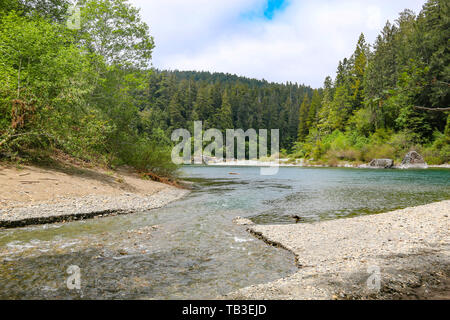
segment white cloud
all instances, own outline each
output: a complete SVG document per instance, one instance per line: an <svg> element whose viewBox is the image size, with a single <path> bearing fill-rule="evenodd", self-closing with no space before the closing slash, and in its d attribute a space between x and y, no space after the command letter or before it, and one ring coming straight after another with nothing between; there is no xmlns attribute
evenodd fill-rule
<svg viewBox="0 0 450 320"><path fill-rule="evenodd" d="M381 10L379 7L373 6L367 7L367 11L368 17L366 26L370 29L373 30L379 30L383 25L383 21L382 17Z"/></svg>
<svg viewBox="0 0 450 320"><path fill-rule="evenodd" d="M426 0L292 0L285 10L276 14L273 20L267 20L260 18L244 19L243 15L253 12L263 12L267 0L145 0L130 1L141 8L144 19L150 26L151 34L155 37L156 45L153 60L154 66L161 69L202 70L225 72L279 82L289 81L308 84L317 87L321 86L326 75L334 76L338 61L352 53L360 33L364 32L369 43L373 41L387 19L394 20L403 9L408 8L418 12Z"/></svg>

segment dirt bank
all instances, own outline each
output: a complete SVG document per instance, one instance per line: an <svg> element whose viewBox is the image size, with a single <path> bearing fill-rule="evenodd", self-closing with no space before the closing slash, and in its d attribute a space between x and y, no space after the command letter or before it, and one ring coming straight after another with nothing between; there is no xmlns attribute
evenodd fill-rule
<svg viewBox="0 0 450 320"><path fill-rule="evenodd" d="M93 169L77 167L43 168L28 166L18 168L13 166L0 165L0 226L5 228L26 226L32 224L40 224L92 218L100 215L123 214L158 208L185 195L189 191L183 190L160 183L144 179L129 170L109 171L97 168Z"/></svg>

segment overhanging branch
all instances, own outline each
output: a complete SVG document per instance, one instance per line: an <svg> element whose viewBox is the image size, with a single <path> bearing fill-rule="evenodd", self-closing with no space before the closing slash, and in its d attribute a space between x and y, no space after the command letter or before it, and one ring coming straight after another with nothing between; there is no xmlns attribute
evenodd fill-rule
<svg viewBox="0 0 450 320"><path fill-rule="evenodd" d="M442 112L446 111L450 111L450 107L446 108L431 108L419 106L414 106L414 108L422 110L433 111L438 111Z"/></svg>

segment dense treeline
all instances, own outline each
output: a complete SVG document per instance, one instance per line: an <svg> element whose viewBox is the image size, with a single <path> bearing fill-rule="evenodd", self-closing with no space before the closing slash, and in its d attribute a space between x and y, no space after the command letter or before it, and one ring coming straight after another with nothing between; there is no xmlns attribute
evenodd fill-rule
<svg viewBox="0 0 450 320"><path fill-rule="evenodd" d="M411 148L423 153L430 163L450 162L449 130L449 89L450 81L448 43L450 30L449 3L442 0L429 0L417 17L410 9L403 11L393 25L388 22L372 46L367 44L363 34L359 38L353 55L339 62L336 78L326 77L323 89L314 90L303 85L291 84L276 84L239 77L227 74L202 72L155 72L150 78L150 88L140 107L146 120L169 134L174 128L192 128L192 120L202 120L207 128L253 128L280 129L281 145L284 154L294 158L307 158L332 164L341 161L369 161L374 158L394 158L398 160Z"/></svg>
<svg viewBox="0 0 450 320"><path fill-rule="evenodd" d="M449 3L444 0L428 0L419 16L406 9L394 24L388 22L372 47L361 35L353 55L340 62L335 79L326 78L323 88L316 89L292 83L278 84L219 73L150 70L149 66L154 45L148 26L142 22L138 11L124 0L78 0L81 7L80 29L67 28L66 22L70 13L68 0L0 0L0 157L14 159L47 157L57 150L88 161L100 162L110 166L128 164L142 170L168 175L175 169L170 158L172 142L169 137L174 129L182 128L191 129L194 120L204 121L204 128L233 129L280 129L282 153L295 158L304 158L331 163L342 161L368 161L374 158L401 158L411 147L423 153L428 162L437 163L450 162L449 84L450 80L448 42L450 30Z"/></svg>
<svg viewBox="0 0 450 320"><path fill-rule="evenodd" d="M410 10L403 11L393 25L388 21L372 47L367 44L363 34L359 39L354 54L340 62L334 82L329 76L325 81L322 96L304 100L299 111L301 115L298 142L295 147L294 157L302 157L336 163L341 160L356 161L368 161L374 158L394 158L399 159L410 149L416 149L424 154L427 160L432 163L450 162L450 120L449 116L450 98L450 56L449 52L450 24L449 2L445 0L429 0L417 16Z"/></svg>
<svg viewBox="0 0 450 320"><path fill-rule="evenodd" d="M280 129L280 145L284 148L290 148L297 139L299 112L298 107L305 97L313 96L313 90L309 87L292 83L278 84L255 80L222 73L167 71L162 72L156 71L150 77L150 86L146 96L141 96L143 102L140 106L143 118L147 122L152 123L150 127L163 129L169 136L174 129L185 128L192 131L193 121L199 120L203 122L204 129L215 128L222 130L231 129Z"/></svg>

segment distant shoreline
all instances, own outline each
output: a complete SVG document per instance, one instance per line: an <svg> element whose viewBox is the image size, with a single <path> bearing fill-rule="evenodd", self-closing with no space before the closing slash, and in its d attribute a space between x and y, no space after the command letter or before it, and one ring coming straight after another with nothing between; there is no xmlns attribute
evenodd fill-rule
<svg viewBox="0 0 450 320"><path fill-rule="evenodd" d="M189 164L184 166L194 166L217 167L273 167L277 166L282 167L307 168L343 168L366 169L381 169L383 168L370 167L366 165L354 164L340 164L336 165L314 164L295 164L283 163L269 162L247 161L235 161L233 162L216 163L204 164ZM440 165L428 165L425 167L415 167L405 168L398 166L394 166L390 169L404 170L419 169L450 169L450 164L444 164Z"/></svg>

